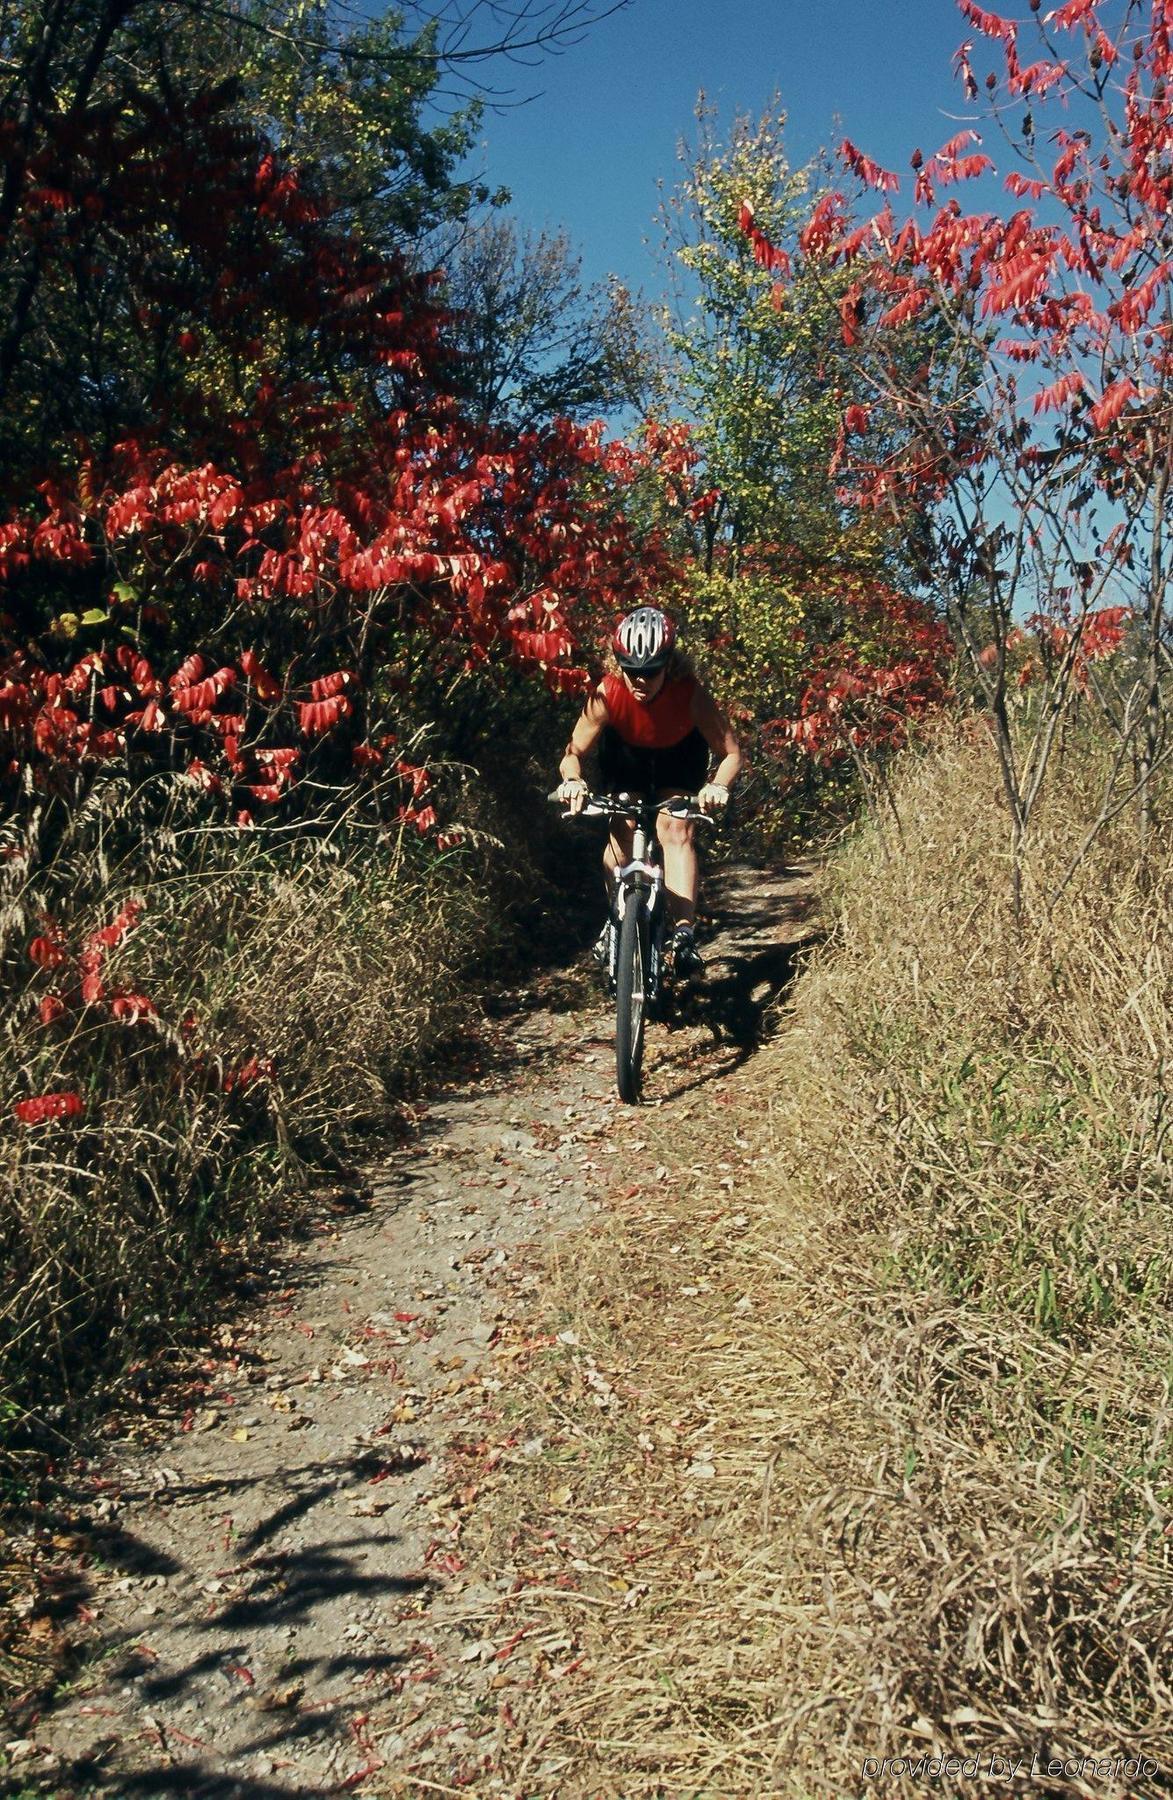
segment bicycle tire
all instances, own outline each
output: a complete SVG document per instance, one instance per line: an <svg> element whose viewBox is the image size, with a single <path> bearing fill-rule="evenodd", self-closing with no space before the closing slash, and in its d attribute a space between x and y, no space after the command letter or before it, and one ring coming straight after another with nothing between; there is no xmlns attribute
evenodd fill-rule
<svg viewBox="0 0 1173 1800"><path fill-rule="evenodd" d="M637 1103L640 1096L642 1058L647 1006L648 939L646 902L643 893L629 890L620 928L616 972L616 1065L618 1097L627 1104Z"/></svg>

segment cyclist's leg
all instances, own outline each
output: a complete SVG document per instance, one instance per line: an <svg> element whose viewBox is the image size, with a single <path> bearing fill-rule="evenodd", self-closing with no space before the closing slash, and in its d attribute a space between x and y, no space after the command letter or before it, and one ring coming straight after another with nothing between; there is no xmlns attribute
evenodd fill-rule
<svg viewBox="0 0 1173 1800"><path fill-rule="evenodd" d="M665 885L667 894L667 921L670 927L693 926L695 919L699 875L693 825L660 813L657 829L664 856ZM696 729L678 745L657 753L657 792L660 799L695 793L705 780L709 761L708 745Z"/></svg>
<svg viewBox="0 0 1173 1800"><path fill-rule="evenodd" d="M633 827L629 822L616 819L612 821L609 838L605 846L603 858L609 906L614 890L614 876L616 871L631 861L633 842Z"/></svg>
<svg viewBox="0 0 1173 1800"><path fill-rule="evenodd" d="M657 822L657 834L663 851L667 914L667 923L670 929L683 925L692 926L695 920L699 875L693 824L661 812ZM680 790L666 789L659 792L658 799L674 797Z"/></svg>
<svg viewBox="0 0 1173 1800"><path fill-rule="evenodd" d="M599 746L599 765L602 788L608 793L643 792L649 785L649 753L625 742L611 726L604 729ZM616 870L630 862L634 834L632 824L615 818L611 825L610 835L604 851L608 905L610 906L614 889L613 876Z"/></svg>

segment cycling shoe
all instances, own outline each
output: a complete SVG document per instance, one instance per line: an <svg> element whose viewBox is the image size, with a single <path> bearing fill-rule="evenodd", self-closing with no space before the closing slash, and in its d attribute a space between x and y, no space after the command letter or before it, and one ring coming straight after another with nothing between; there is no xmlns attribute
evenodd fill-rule
<svg viewBox="0 0 1173 1800"><path fill-rule="evenodd" d="M698 976L703 972L705 965L696 947L693 931L689 928L681 927L676 930L671 941L672 960L674 973L677 978L686 979Z"/></svg>

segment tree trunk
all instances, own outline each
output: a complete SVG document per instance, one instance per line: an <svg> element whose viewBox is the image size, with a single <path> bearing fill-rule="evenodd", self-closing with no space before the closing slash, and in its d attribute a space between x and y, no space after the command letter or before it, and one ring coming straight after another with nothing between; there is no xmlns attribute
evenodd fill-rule
<svg viewBox="0 0 1173 1800"><path fill-rule="evenodd" d="M1140 765L1140 844L1142 858L1147 856L1155 820L1153 771L1160 752L1163 721L1163 710L1160 687L1160 657L1165 581L1163 542L1163 513L1169 482L1168 456L1158 460L1152 500L1153 511L1148 600L1146 616L1145 679L1146 697L1143 742Z"/></svg>

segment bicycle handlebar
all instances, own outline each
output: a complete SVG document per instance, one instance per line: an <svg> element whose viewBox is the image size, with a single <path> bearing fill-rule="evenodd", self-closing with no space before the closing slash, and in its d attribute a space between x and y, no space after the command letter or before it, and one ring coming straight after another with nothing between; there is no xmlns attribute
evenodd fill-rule
<svg viewBox="0 0 1173 1800"><path fill-rule="evenodd" d="M627 794L589 794L578 814L567 811L562 817L631 817L642 810L667 811L687 822L717 823L715 816L699 809L696 805L697 795L672 796L659 801L653 801L644 797ZM561 798L559 790L555 790L547 796L549 801L556 802Z"/></svg>

